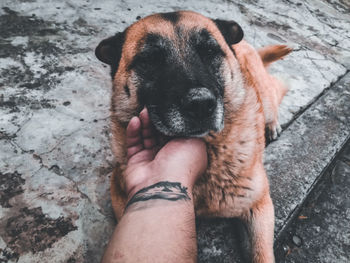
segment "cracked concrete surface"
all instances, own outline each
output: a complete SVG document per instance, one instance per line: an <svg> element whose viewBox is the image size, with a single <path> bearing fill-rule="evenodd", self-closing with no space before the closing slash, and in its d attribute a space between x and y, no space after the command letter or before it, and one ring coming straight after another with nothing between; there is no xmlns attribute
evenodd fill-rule
<svg viewBox="0 0 350 263"><path fill-rule="evenodd" d="M109 70L94 57L94 49L100 40L122 30L138 18L152 13L185 9L194 10L213 18L234 19L244 28L246 39L256 47L268 44L285 43L296 49L291 55L271 67L271 72L288 82L290 90L282 104L280 112L282 126L287 128L280 140L267 147L266 159L273 186L278 186L280 190L272 190L275 199L286 189L280 167L291 159L276 158L293 148L292 157L298 154L298 149L292 147L300 139L291 128L296 127L297 132L308 131L305 141L312 138L312 130L318 131L317 116L325 122L319 127L333 132L334 139L315 146L322 154L315 156L313 173L317 174L327 164L349 134L349 121L347 113L341 110L347 105L348 89L338 86L337 92L333 92L331 87L350 70L350 4L345 1L315 0L306 2L296 0L274 1L180 1L148 0L141 3L135 0L119 1L85 1L3 0L0 4L0 224L0 262L98 262L115 223L110 204L108 184L114 161L109 144L109 110L110 83ZM199 261L206 262L216 260L222 262L231 261L234 256L232 237L219 237L225 234L229 223L219 221L199 221ZM316 176L312 176L296 198L282 195L281 201L276 201L278 227L282 227L286 219L304 197ZM325 109L318 115L311 111L312 104L325 96ZM291 199L287 209L283 208L284 201ZM296 161L290 165L288 169L296 169ZM334 114L324 118L331 108ZM325 137L333 135L324 131ZM278 167L271 168L271 163ZM350 86L347 80L344 85Z"/></svg>
<svg viewBox="0 0 350 263"><path fill-rule="evenodd" d="M350 254L350 231L349 227L350 211L349 193L350 177L350 139L343 148L335 160L325 172L322 181L320 181L310 194L305 204L292 224L286 230L284 236L276 250L276 255L280 262L313 262L344 263L349 262Z"/></svg>

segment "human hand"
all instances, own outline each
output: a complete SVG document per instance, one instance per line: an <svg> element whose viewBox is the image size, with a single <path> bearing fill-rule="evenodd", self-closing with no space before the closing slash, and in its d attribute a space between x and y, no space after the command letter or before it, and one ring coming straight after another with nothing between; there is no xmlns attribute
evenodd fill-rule
<svg viewBox="0 0 350 263"><path fill-rule="evenodd" d="M157 137L156 132L150 120L147 109L144 109L138 117L133 117L129 122L126 133L127 153L128 162L126 171L124 173L128 198L129 199L140 189L161 181L166 181L179 182L192 190L193 185L200 175L203 174L207 166L207 160L206 145L201 139L195 138L182 138L172 139L163 145L159 136Z"/></svg>

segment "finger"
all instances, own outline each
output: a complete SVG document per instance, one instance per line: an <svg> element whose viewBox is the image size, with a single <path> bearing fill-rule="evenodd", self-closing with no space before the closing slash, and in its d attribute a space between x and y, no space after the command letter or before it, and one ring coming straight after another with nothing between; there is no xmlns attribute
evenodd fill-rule
<svg viewBox="0 0 350 263"><path fill-rule="evenodd" d="M137 144L139 145L132 146L127 148L127 158L129 159L134 155L144 149L144 146L141 144Z"/></svg>
<svg viewBox="0 0 350 263"><path fill-rule="evenodd" d="M142 132L143 144L145 148L150 149L156 146L157 144L155 130L152 123L151 122L147 109L146 108L140 112L140 117L142 125Z"/></svg>
<svg viewBox="0 0 350 263"><path fill-rule="evenodd" d="M141 136L138 136L134 137L127 137L126 142L127 140L127 147L130 147L140 144L142 145L142 138Z"/></svg>
<svg viewBox="0 0 350 263"><path fill-rule="evenodd" d="M146 149L150 149L156 146L157 144L157 142L155 138L147 138L143 140L143 144Z"/></svg>
<svg viewBox="0 0 350 263"><path fill-rule="evenodd" d="M143 138L147 138L154 137L155 135L155 131L152 123L149 117L148 111L147 108L145 108L141 111L140 116L140 117L142 125L142 134Z"/></svg>
<svg viewBox="0 0 350 263"><path fill-rule="evenodd" d="M137 144L142 142L141 139L141 122L139 118L137 117L133 117L130 121L127 127L126 133L126 137L127 147L133 146Z"/></svg>
<svg viewBox="0 0 350 263"><path fill-rule="evenodd" d="M133 117L130 121L127 128L126 133L127 154L127 158L129 159L130 158L137 153L144 149L141 136L141 122L139 118L137 117Z"/></svg>

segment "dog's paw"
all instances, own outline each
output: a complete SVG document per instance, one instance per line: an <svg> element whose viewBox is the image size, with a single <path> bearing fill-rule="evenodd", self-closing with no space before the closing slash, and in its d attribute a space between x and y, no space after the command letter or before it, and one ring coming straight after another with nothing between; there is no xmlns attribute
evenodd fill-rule
<svg viewBox="0 0 350 263"><path fill-rule="evenodd" d="M281 133L282 131L282 129L278 121L277 121L275 122L274 122L266 124L265 130L265 134L266 142L268 143L273 141L276 140Z"/></svg>

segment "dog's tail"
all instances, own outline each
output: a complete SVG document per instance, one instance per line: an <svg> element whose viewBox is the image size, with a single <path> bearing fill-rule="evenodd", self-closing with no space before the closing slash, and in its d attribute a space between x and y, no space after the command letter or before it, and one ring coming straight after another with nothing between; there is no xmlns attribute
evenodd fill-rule
<svg viewBox="0 0 350 263"><path fill-rule="evenodd" d="M272 63L278 60L283 58L287 55L292 52L293 49L285 45L271 45L262 48L258 50L258 52L260 56L265 67L267 67Z"/></svg>
<svg viewBox="0 0 350 263"><path fill-rule="evenodd" d="M272 63L280 59L282 59L286 56L293 51L293 49L285 45L271 45L259 49L258 52L263 63L264 67L267 67ZM283 98L289 89L287 83L281 79L273 77L273 78L278 84L275 86L279 88L276 90L277 94L278 105L279 104L280 104Z"/></svg>

